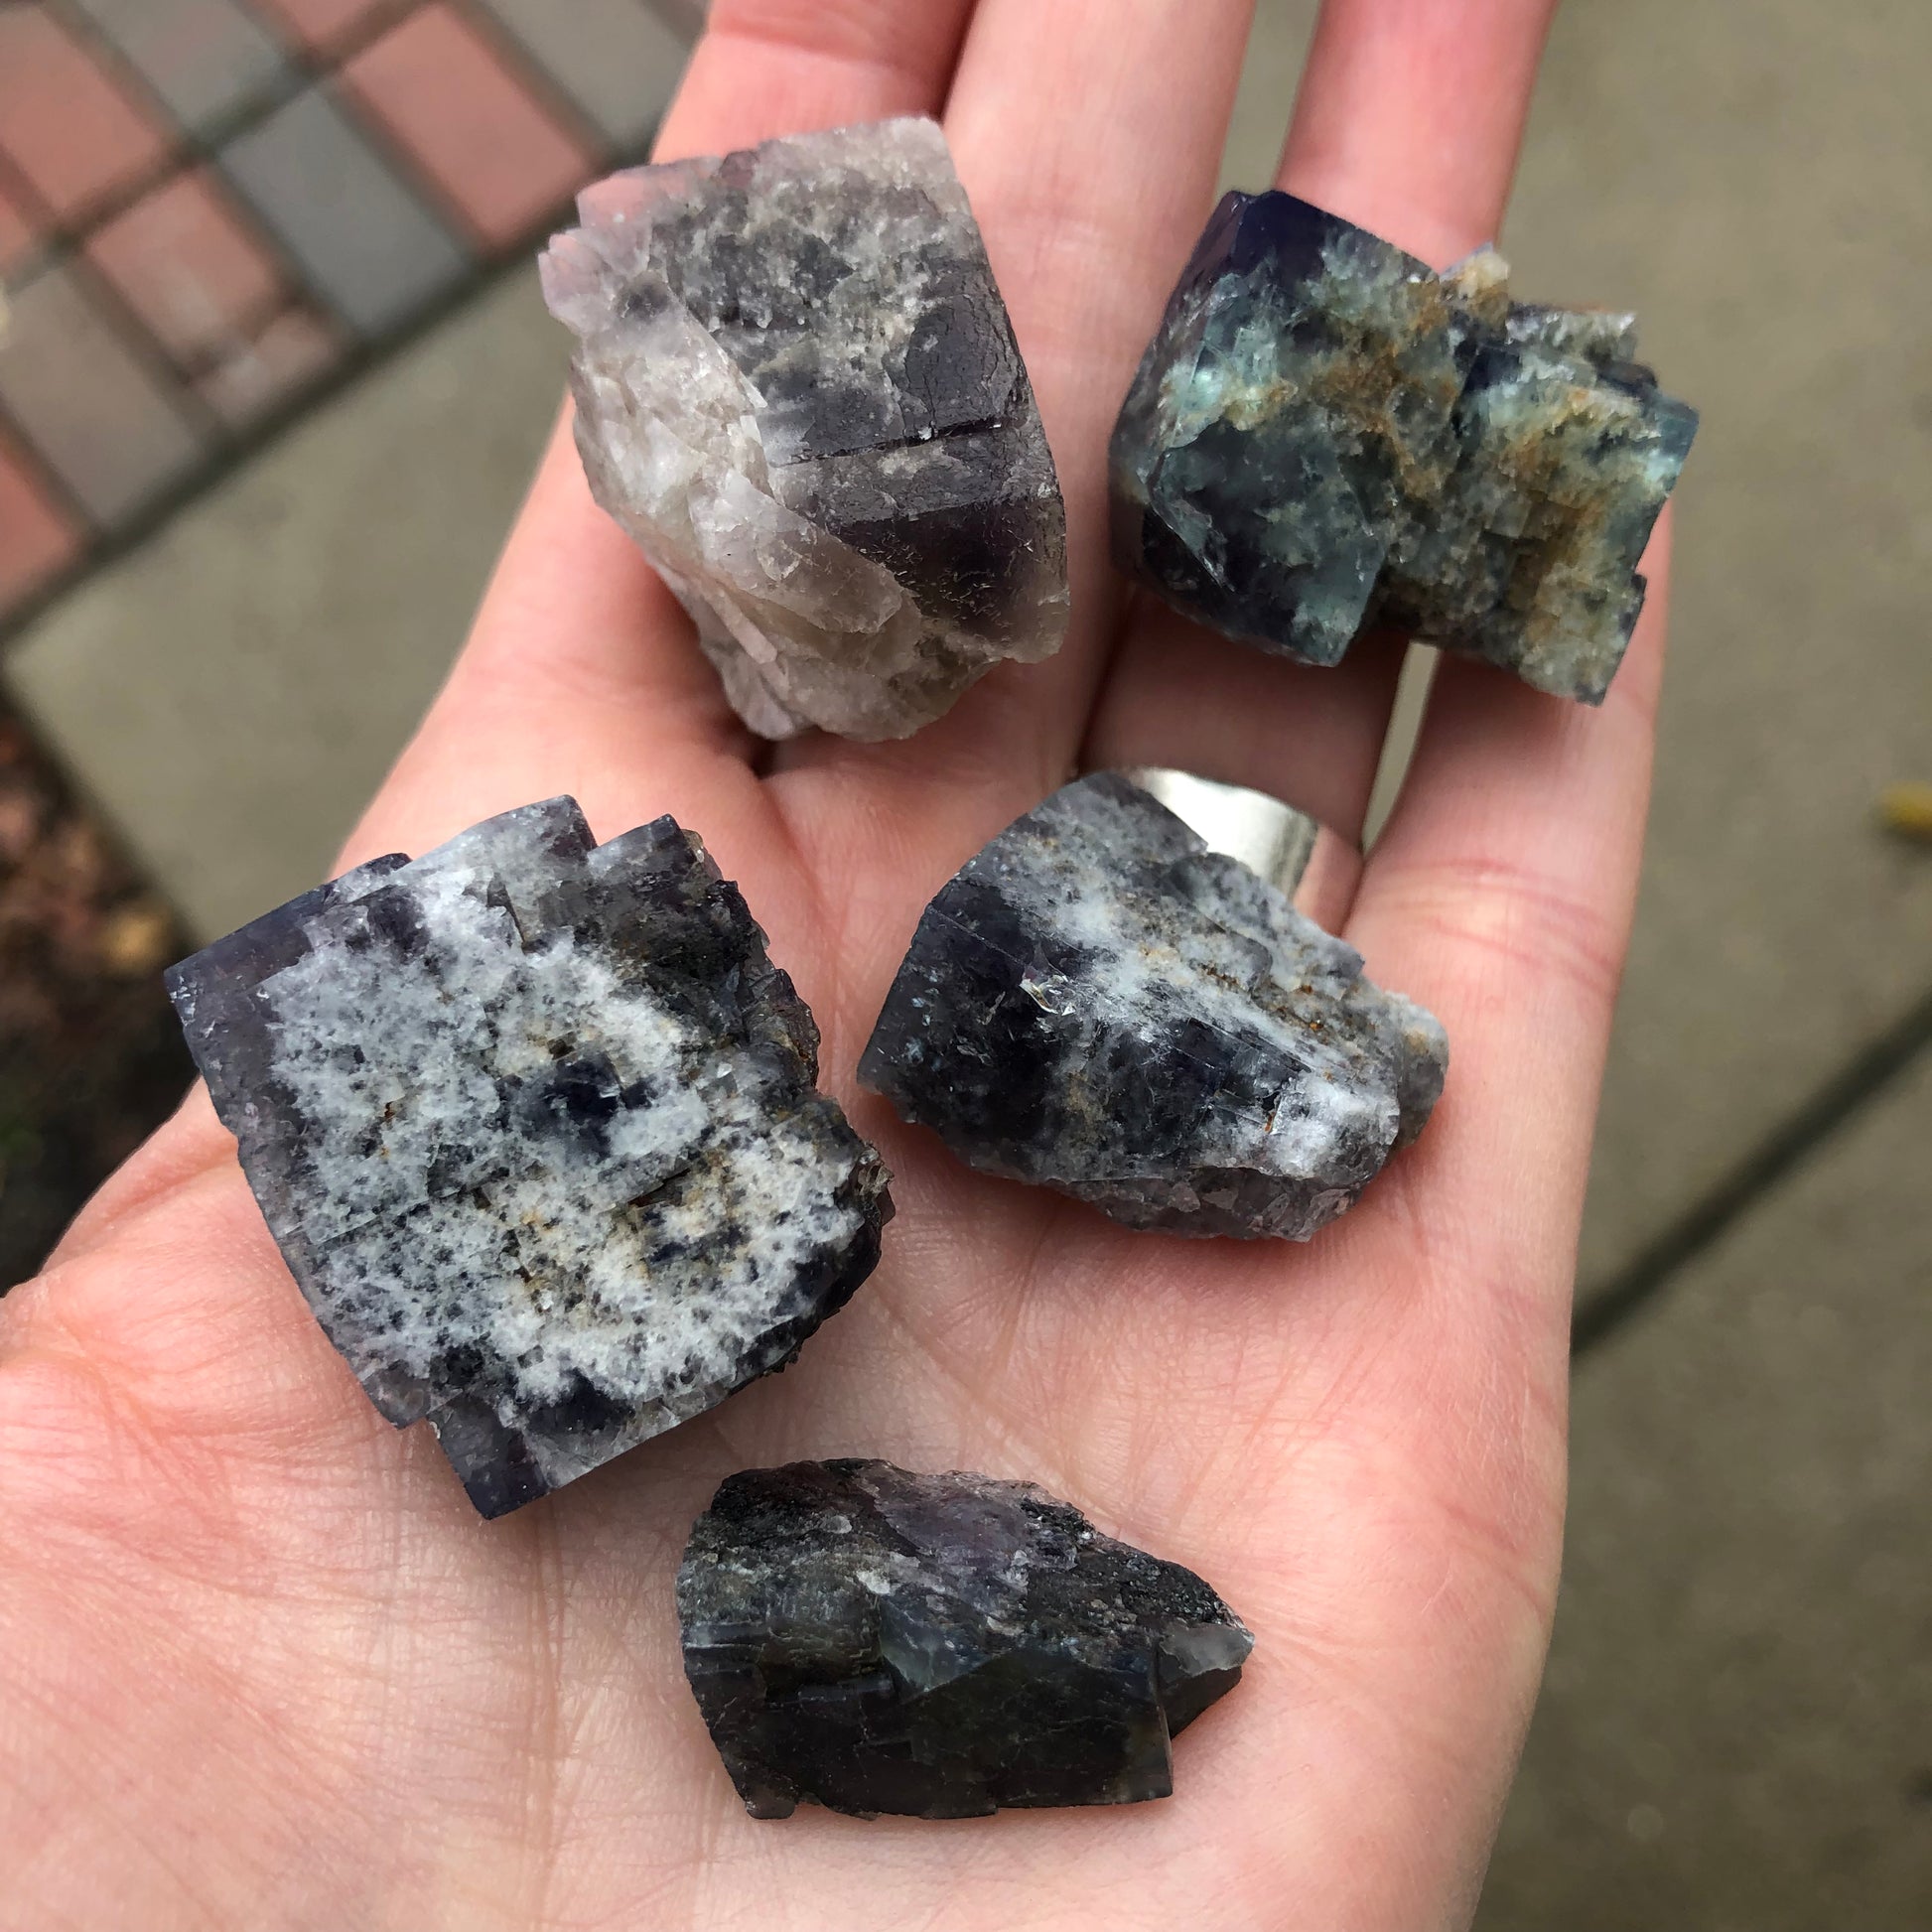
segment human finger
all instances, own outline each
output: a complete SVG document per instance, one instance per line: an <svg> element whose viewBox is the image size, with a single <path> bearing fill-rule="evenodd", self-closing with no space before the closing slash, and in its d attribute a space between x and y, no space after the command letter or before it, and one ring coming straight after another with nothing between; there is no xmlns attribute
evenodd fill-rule
<svg viewBox="0 0 1932 1932"><path fill-rule="evenodd" d="M1455 1053L1443 1117L1415 1151L1444 1191L1508 1184L1509 1213L1492 1217L1491 1239L1553 1262L1538 1275L1555 1299L1549 1319L1565 1319L1602 1066L1635 901L1663 666L1670 519L1667 511L1644 559L1652 590L1628 654L1600 709L1541 694L1478 661L1447 655L1439 669L1413 762L1392 816L1366 867L1347 931L1378 977L1423 1001L1445 1022Z"/></svg>
<svg viewBox="0 0 1932 1932"><path fill-rule="evenodd" d="M979 220L1033 381L1065 501L1072 616L1063 647L1041 664L999 666L940 721L905 743L864 747L813 736L778 751L782 796L812 816L861 790L863 808L930 832L921 849L956 861L1062 779L1082 737L1089 693L1114 639L1120 592L1106 561L1105 448L1112 418L1165 297L1167 281L1209 206L1252 11L1252 0L1146 0L1126 9L1108 0L982 0L962 53L945 118L949 144Z"/></svg>
<svg viewBox="0 0 1932 1932"><path fill-rule="evenodd" d="M1500 227L1554 0L1328 0L1321 13L1285 147L1277 184L1443 268L1493 238ZM1172 764L1278 796L1348 836L1358 836L1376 773L1401 661L1400 641L1376 636L1360 639L1336 668L1314 668L1272 657L1216 635L1149 596L1137 598L1118 653L1099 697L1082 761L1089 766Z"/></svg>

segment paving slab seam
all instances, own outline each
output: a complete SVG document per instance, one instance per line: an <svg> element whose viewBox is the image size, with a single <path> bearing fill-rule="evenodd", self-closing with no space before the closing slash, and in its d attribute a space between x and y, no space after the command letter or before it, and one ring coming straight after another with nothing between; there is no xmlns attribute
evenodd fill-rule
<svg viewBox="0 0 1932 1932"><path fill-rule="evenodd" d="M0 403L0 447L4 447L15 464L31 474L40 492L86 534L90 546L101 543L101 534L68 483L14 423L4 405ZM25 606L15 605L14 610L43 610L58 589L70 588L91 574L94 550L85 550L77 568L52 577L42 591L31 594ZM10 633L14 622L12 615L0 616L0 646Z"/></svg>
<svg viewBox="0 0 1932 1932"><path fill-rule="evenodd" d="M84 288L90 311L106 324L117 344L160 383L170 374L166 357L149 330L143 326L124 293L92 260L83 245L66 237L57 237L34 273L34 284L54 275L73 274ZM221 433L218 415L192 388L182 387L177 395L172 384L168 390L176 407L188 411L201 431L212 437ZM0 154L0 184L19 199L33 199L32 186Z"/></svg>
<svg viewBox="0 0 1932 1932"><path fill-rule="evenodd" d="M357 0L319 38L291 0L174 0L242 32L247 70L186 94L166 41L167 11L138 0L51 0L22 14L46 29L26 50L45 66L57 55L120 113L132 143L116 168L71 181L55 165L68 150L45 128L25 161L10 141L0 160L0 261L17 280L17 351L61 366L15 368L27 387L0 410L0 449L33 452L30 469L8 457L0 485L37 495L57 532L39 545L17 533L0 563L0 645L305 414L473 294L485 293L493 271L567 217L579 184L644 154L687 49L651 0L585 0L581 37L519 0ZM84 410L65 395L89 390L61 361L60 304L79 306L121 382ZM522 138L526 169L498 159L491 194L469 194L449 180L451 156L479 138L480 114ZM552 71L552 56L584 46L641 80L614 109L603 67ZM373 196L387 221L368 245L345 243L339 205L347 192L358 205ZM181 285L199 271L207 342L177 340ZM173 223L173 311L155 271L156 235ZM243 315L234 279L249 272L274 285L253 319ZM447 73L423 43L438 34L466 58ZM135 417L146 438L112 437L116 411ZM333 202L291 182L343 181ZM59 473L57 488L33 491L43 469ZM399 270L396 250L429 268Z"/></svg>
<svg viewBox="0 0 1932 1932"><path fill-rule="evenodd" d="M488 7L476 0L455 0L453 11L520 81L524 92L590 150L603 157L600 167L611 170L645 160L645 151L611 159L609 138L551 71Z"/></svg>
<svg viewBox="0 0 1932 1932"><path fill-rule="evenodd" d="M57 603L148 541L178 513L207 493L303 420L331 405L349 386L393 359L529 265L520 254L482 265L472 277L375 342L347 346L338 363L284 407L272 411L246 430L232 434L208 464L165 488L126 524L97 534L76 570L57 577L0 618L0 655ZM567 206L557 209L558 220L570 212ZM559 403L563 395L560 362Z"/></svg>
<svg viewBox="0 0 1932 1932"><path fill-rule="evenodd" d="M1629 1265L1580 1302L1573 1324L1572 1354L1579 1359L1617 1333L1667 1292L1676 1278L1845 1127L1857 1119L1909 1072L1932 1047L1932 990L1894 1024L1839 1069L1741 1159L1724 1179L1641 1250Z"/></svg>
<svg viewBox="0 0 1932 1932"><path fill-rule="evenodd" d="M157 95L148 79L98 24L70 0L46 0L58 22L77 41L85 45L101 68L114 75L126 93L154 107L164 117L170 143L157 161L85 207L82 225L99 226L133 206L180 168L185 157L209 164L231 140L261 124L311 86L325 82L342 67L397 26L417 0L396 0L370 14L323 53L290 41L283 47L284 70L275 78L263 80L239 106L196 128L186 127Z"/></svg>

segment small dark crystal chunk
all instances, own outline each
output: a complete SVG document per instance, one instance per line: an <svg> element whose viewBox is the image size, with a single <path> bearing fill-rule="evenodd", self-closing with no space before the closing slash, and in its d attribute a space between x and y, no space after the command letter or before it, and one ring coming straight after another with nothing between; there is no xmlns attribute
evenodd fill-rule
<svg viewBox="0 0 1932 1932"><path fill-rule="evenodd" d="M802 1799L855 1815L981 1816L1000 1808L1128 1803L1172 1793L1170 1739L1237 1682L1253 1636L1197 1575L1098 1534L1079 1512L1031 1485L960 1473L912 1474L878 1460L833 1460L730 1476L696 1525L678 1576L677 1597L686 1671L714 1742L751 1814L786 1817Z"/></svg>
<svg viewBox="0 0 1932 1932"><path fill-rule="evenodd" d="M1306 1238L1350 1206L1396 1147L1420 1133L1442 1089L1448 1050L1440 1025L1421 1008L1366 981L1360 955L1316 926L1247 867L1214 851L1153 797L1117 774L1095 774L1063 788L993 841L944 888L924 912L860 1065L861 1079L978 1170L1060 1188L1130 1225L1187 1234Z"/></svg>
<svg viewBox="0 0 1932 1932"><path fill-rule="evenodd" d="M1633 319L1510 303L1504 263L1487 250L1444 276L1364 230L1285 194L1232 195L1219 206L1172 299L1119 418L1111 451L1117 560L1179 609L1226 633L1315 664L1334 664L1363 629L1393 624L1429 641L1485 656L1543 690L1598 702L1619 663L1644 598L1636 563L1690 449L1698 418L1636 362Z"/></svg>
<svg viewBox="0 0 1932 1932"><path fill-rule="evenodd" d="M561 797L488 820L414 862L392 854L288 903L170 970L167 981L189 1041L270 1228L324 1329L392 1424L428 1419L480 1511L491 1517L544 1494L782 1365L873 1271L891 1205L882 1165L815 1084L817 1029L786 975L771 965L741 895L669 817L597 847L573 800Z"/></svg>

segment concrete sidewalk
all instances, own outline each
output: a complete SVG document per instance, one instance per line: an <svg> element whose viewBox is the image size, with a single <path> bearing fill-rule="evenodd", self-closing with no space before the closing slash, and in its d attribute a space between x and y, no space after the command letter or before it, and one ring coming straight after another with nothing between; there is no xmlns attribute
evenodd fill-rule
<svg viewBox="0 0 1932 1932"><path fill-rule="evenodd" d="M1921 1200L1932 1092L1920 1067L1827 1134L1688 1266L1647 1261L1809 1099L1932 989L1932 856L1885 842L1869 822L1885 780L1932 773L1932 654L1924 626L1932 533L1932 383L1922 320L1932 309L1932 121L1923 110L1932 11L1890 0L1823 13L1806 0L1627 0L1565 9L1554 37L1505 244L1525 295L1640 309L1649 352L1706 419L1682 494L1673 661L1642 915L1610 1066L1585 1254L1586 1292L1620 1284L1650 1297L1579 1376L1573 1558L1550 1687L1485 1907L1486 1928L1902 1932L1932 1922L1927 1490L1932 1464L1925 1290L1932 1277L1932 1225ZM565 346L519 272L361 382L45 617L15 649L4 675L201 931L219 931L315 879L452 657L555 402ZM1312 5L1263 0L1228 175L1256 186L1272 171Z"/></svg>
<svg viewBox="0 0 1932 1932"><path fill-rule="evenodd" d="M1667 1299L1583 1365L1575 1395L1571 1535L1555 1644L1532 1735L1477 1923L1486 1932L1914 1932L1932 1922L1932 1655L1928 1621L1928 1499L1932 1494L1932 1326L1925 1315L1932 1252L1924 1179L1932 1141L1932 1058L1675 1282Z"/></svg>
<svg viewBox="0 0 1932 1932"><path fill-rule="evenodd" d="M200 935L222 933L319 879L434 693L462 637L558 404L564 357L562 333L542 308L533 268L521 268L292 431L128 557L74 591L18 644L0 670Z"/></svg>

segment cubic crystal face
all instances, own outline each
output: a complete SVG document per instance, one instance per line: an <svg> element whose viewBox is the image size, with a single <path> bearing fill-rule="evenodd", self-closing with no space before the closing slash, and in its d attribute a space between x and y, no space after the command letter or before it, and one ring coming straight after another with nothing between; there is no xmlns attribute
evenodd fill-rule
<svg viewBox="0 0 1932 1932"><path fill-rule="evenodd" d="M1418 1005L1370 985L1355 950L1322 931L1244 865L1210 850L1178 818L1120 775L1101 773L1067 785L985 847L925 910L862 1060L859 1075L910 1122L930 1127L973 1168L1061 1189L1132 1226L1187 1234L1307 1238L1353 1203L1393 1150L1419 1134L1443 1088L1448 1049L1441 1026Z"/></svg>
<svg viewBox="0 0 1932 1932"><path fill-rule="evenodd" d="M1063 507L1037 409L971 208L934 122L904 119L776 141L729 156L632 170L586 192L579 228L554 239L541 264L547 303L580 339L572 373L577 439L596 499L630 533L689 612L733 703L754 731L778 739L812 726L866 741L901 737L936 718L998 661L1041 659L1059 647L1068 614Z"/></svg>
<svg viewBox="0 0 1932 1932"><path fill-rule="evenodd" d="M1112 448L1115 548L1119 563L1182 611L1226 633L1315 664L1334 664L1362 630L1385 625L1497 662L1544 691L1598 703L1619 664L1644 599L1636 564L1691 446L1698 418L1635 361L1634 319L1510 303L1502 260L1487 250L1444 276L1368 232L1283 193L1225 197L1180 281L1119 417Z"/></svg>
<svg viewBox="0 0 1932 1932"><path fill-rule="evenodd" d="M419 859L384 857L295 899L170 970L170 996L266 1220L319 1321L387 1420L400 1427L427 1416L480 1512L491 1517L544 1494L781 1366L874 1270L891 1202L879 1158L815 1086L817 1030L786 975L771 965L741 895L669 817L597 847L574 801L561 797L489 819Z"/></svg>
<svg viewBox="0 0 1932 1932"><path fill-rule="evenodd" d="M934 1818L986 1815L997 1808L1125 1803L1166 1796L1173 1790L1170 1739L1237 1682L1253 1636L1197 1575L1098 1534L1078 1511L1029 1484L958 1473L913 1474L877 1460L835 1460L745 1472L727 1479L695 1527L676 1583L686 1670L709 1731L753 1816L787 1817L801 1799L862 1816L893 1812Z"/></svg>

